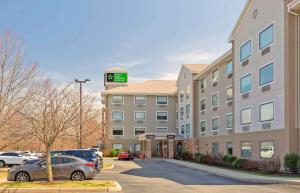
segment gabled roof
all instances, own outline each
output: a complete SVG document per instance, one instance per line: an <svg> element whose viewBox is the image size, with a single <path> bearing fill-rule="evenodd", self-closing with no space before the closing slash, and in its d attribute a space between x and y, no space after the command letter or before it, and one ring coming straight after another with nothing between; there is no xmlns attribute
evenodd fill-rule
<svg viewBox="0 0 300 193"><path fill-rule="evenodd" d="M200 72L208 66L207 64L183 64L183 67L185 67L190 71L193 73L198 73Z"/></svg>
<svg viewBox="0 0 300 193"><path fill-rule="evenodd" d="M128 83L128 85L118 87L107 90L101 93L105 95L108 94L114 94L131 95L135 94L144 95L176 95L177 91L176 82L175 80L147 80L147 81L136 83Z"/></svg>
<svg viewBox="0 0 300 193"><path fill-rule="evenodd" d="M231 42L233 39L235 35L238 30L241 23L241 22L244 18L248 12L250 8L253 3L254 0L247 0L247 1L246 5L245 5L243 10L238 19L229 37L228 41Z"/></svg>

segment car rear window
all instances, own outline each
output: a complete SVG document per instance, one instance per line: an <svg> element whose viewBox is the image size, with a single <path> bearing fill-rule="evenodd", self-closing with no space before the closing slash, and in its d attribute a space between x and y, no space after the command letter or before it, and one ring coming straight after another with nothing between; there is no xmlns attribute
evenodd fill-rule
<svg viewBox="0 0 300 193"><path fill-rule="evenodd" d="M96 154L92 151L81 151L80 153L80 157L85 158L95 158L96 156Z"/></svg>

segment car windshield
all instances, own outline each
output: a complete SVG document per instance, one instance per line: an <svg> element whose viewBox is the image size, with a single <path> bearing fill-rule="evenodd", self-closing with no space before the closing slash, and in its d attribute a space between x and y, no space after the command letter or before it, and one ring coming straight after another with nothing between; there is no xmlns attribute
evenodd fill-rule
<svg viewBox="0 0 300 193"><path fill-rule="evenodd" d="M92 151L82 151L81 154L82 156L80 157L85 158L92 158L90 157L95 158L96 156L96 154Z"/></svg>

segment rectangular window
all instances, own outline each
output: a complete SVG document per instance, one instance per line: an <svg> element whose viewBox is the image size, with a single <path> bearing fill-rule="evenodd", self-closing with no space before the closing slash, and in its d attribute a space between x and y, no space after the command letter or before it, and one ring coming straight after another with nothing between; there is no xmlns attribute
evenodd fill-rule
<svg viewBox="0 0 300 193"><path fill-rule="evenodd" d="M219 78L219 70L217 69L213 71L212 72L212 83L214 83L218 82Z"/></svg>
<svg viewBox="0 0 300 193"><path fill-rule="evenodd" d="M214 107L219 105L219 94L217 93L213 95L212 96L212 106Z"/></svg>
<svg viewBox="0 0 300 193"><path fill-rule="evenodd" d="M226 90L226 101L231 101L233 98L233 91L232 87L228 87Z"/></svg>
<svg viewBox="0 0 300 193"><path fill-rule="evenodd" d="M263 49L272 43L273 43L274 39L274 24L272 24L261 32L259 34L259 48L260 50Z"/></svg>
<svg viewBox="0 0 300 193"><path fill-rule="evenodd" d="M112 120L124 120L124 118L123 111L112 111Z"/></svg>
<svg viewBox="0 0 300 193"><path fill-rule="evenodd" d="M200 82L200 88L203 89L206 87L206 81L205 77L201 79Z"/></svg>
<svg viewBox="0 0 300 193"><path fill-rule="evenodd" d="M156 114L158 122L159 121L167 121L168 119L168 112L157 112Z"/></svg>
<svg viewBox="0 0 300 193"><path fill-rule="evenodd" d="M233 69L233 64L232 60L230 61L226 64L226 73L227 75L232 73Z"/></svg>
<svg viewBox="0 0 300 193"><path fill-rule="evenodd" d="M200 132L206 132L206 121L201 121L200 124Z"/></svg>
<svg viewBox="0 0 300 193"><path fill-rule="evenodd" d="M272 102L274 101L263 104L259 105L259 109L260 121L261 122L271 121L274 120L274 102Z"/></svg>
<svg viewBox="0 0 300 193"><path fill-rule="evenodd" d="M168 96L157 96L157 105L167 105L168 103Z"/></svg>
<svg viewBox="0 0 300 193"><path fill-rule="evenodd" d="M263 67L259 69L259 82L260 86L263 86L268 84L272 82L273 82L274 78L274 65L272 62L271 64L267 64L269 65Z"/></svg>
<svg viewBox="0 0 300 193"><path fill-rule="evenodd" d="M180 110L180 117L183 117L184 115L184 107L181 107Z"/></svg>
<svg viewBox="0 0 300 193"><path fill-rule="evenodd" d="M241 142L241 157L250 158L252 157L252 143L250 142Z"/></svg>
<svg viewBox="0 0 300 193"><path fill-rule="evenodd" d="M212 154L216 155L219 154L219 144L217 143L212 143Z"/></svg>
<svg viewBox="0 0 300 193"><path fill-rule="evenodd" d="M251 40L250 40L244 44L240 47L240 61L244 61L245 60L251 56Z"/></svg>
<svg viewBox="0 0 300 193"><path fill-rule="evenodd" d="M159 133L167 133L168 132L168 128L164 127L158 127L156 128Z"/></svg>
<svg viewBox="0 0 300 193"><path fill-rule="evenodd" d="M145 121L146 119L146 112L138 111L136 112L134 112L134 120L139 121Z"/></svg>
<svg viewBox="0 0 300 193"><path fill-rule="evenodd" d="M122 144L112 144L112 148L115 149L122 150Z"/></svg>
<svg viewBox="0 0 300 193"><path fill-rule="evenodd" d="M205 99L202 99L200 102L200 110L202 111L206 109L206 104Z"/></svg>
<svg viewBox="0 0 300 193"><path fill-rule="evenodd" d="M186 89L186 93L189 97L189 95L191 91L191 87L189 86L187 86Z"/></svg>
<svg viewBox="0 0 300 193"><path fill-rule="evenodd" d="M123 102L124 99L123 96L112 96L112 104L123 104L124 100Z"/></svg>
<svg viewBox="0 0 300 193"><path fill-rule="evenodd" d="M181 99L184 98L184 94L185 92L186 91L182 90L180 92L180 97Z"/></svg>
<svg viewBox="0 0 300 193"><path fill-rule="evenodd" d="M190 124L186 124L186 132L187 134L191 133L190 130Z"/></svg>
<svg viewBox="0 0 300 193"><path fill-rule="evenodd" d="M113 127L112 130L112 135L115 136L123 136L123 127Z"/></svg>
<svg viewBox="0 0 300 193"><path fill-rule="evenodd" d="M137 136L141 134L144 134L146 130L146 128L135 128L135 136Z"/></svg>
<svg viewBox="0 0 300 193"><path fill-rule="evenodd" d="M213 131L217 131L219 128L219 118L213 118L212 121L212 129Z"/></svg>
<svg viewBox="0 0 300 193"><path fill-rule="evenodd" d="M190 104L187 104L186 107L186 115L189 115L190 113Z"/></svg>
<svg viewBox="0 0 300 193"><path fill-rule="evenodd" d="M185 125L181 125L181 134L184 135L185 133Z"/></svg>
<svg viewBox="0 0 300 193"><path fill-rule="evenodd" d="M233 115L232 114L228 114L229 115L226 115L227 129L232 129L233 127Z"/></svg>
<svg viewBox="0 0 300 193"><path fill-rule="evenodd" d="M261 142L260 153L261 158L272 158L272 157L274 154L274 142L270 141L265 141L267 142Z"/></svg>
<svg viewBox="0 0 300 193"><path fill-rule="evenodd" d="M227 142L226 146L227 148L227 154L228 154L232 155L233 153L233 143L231 142Z"/></svg>
<svg viewBox="0 0 300 193"><path fill-rule="evenodd" d="M249 74L245 76L240 78L240 93L244 93L250 91L252 88L252 81L251 83L252 79L251 81L252 77L251 74Z"/></svg>
<svg viewBox="0 0 300 193"><path fill-rule="evenodd" d="M138 105L145 105L146 103L146 96L135 96L135 104Z"/></svg>
<svg viewBox="0 0 300 193"><path fill-rule="evenodd" d="M241 125L251 124L252 120L252 108L250 107L251 108L242 109L241 112Z"/></svg>

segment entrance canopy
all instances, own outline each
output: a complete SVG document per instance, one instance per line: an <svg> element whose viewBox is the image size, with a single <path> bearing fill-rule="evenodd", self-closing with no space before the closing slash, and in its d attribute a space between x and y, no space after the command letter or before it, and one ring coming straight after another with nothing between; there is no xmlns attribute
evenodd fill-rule
<svg viewBox="0 0 300 193"><path fill-rule="evenodd" d="M156 140L168 140L166 139L181 140L182 138L182 136L180 136L176 133L144 133L139 135L138 136L138 140L141 141L149 139Z"/></svg>

